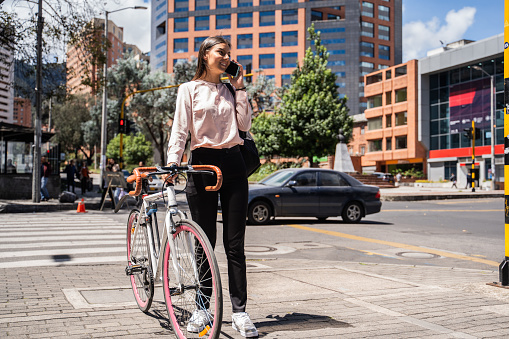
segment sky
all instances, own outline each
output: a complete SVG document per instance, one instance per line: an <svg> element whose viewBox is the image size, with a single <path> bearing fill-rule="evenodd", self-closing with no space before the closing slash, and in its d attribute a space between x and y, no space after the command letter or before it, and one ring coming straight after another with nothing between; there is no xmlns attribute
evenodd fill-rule
<svg viewBox="0 0 509 339"><path fill-rule="evenodd" d="M462 39L466 39L478 41L498 34L503 33L504 7L504 0L403 0L403 63L412 59L425 57L427 51L440 47L442 42L446 44ZM150 52L150 28L151 2L147 0L107 0L104 8L109 11L130 6L147 6L148 10L126 10L108 15L109 19L119 26L124 28L124 42L137 45L144 52ZM7 10L9 3L18 2L21 0L6 0L4 4ZM98 8L98 16L103 17L105 13Z"/></svg>

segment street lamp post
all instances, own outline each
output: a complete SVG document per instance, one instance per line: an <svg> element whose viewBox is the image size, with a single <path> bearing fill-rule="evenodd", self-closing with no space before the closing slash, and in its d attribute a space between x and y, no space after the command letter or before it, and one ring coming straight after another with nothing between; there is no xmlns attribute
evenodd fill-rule
<svg viewBox="0 0 509 339"><path fill-rule="evenodd" d="M491 142L491 165L492 175L491 186L491 190L495 190L495 163L494 140L495 136L494 131L494 107L493 103L494 97L494 76L490 74L479 66L475 65L471 67L476 70L481 71L485 74L490 77L490 115L490 120Z"/></svg>
<svg viewBox="0 0 509 339"><path fill-rule="evenodd" d="M105 14L104 33L105 37L104 52L106 57L105 62L103 68L103 78L104 82L103 87L102 110L101 129L101 153L100 166L101 186L102 190L102 178L104 178L104 174L106 165L106 154L107 132L107 87L106 89L107 77L108 53L107 45L108 35L108 14L113 13L128 9L142 9L144 10L148 8L144 6L136 6L132 7L127 7L111 11L104 10Z"/></svg>

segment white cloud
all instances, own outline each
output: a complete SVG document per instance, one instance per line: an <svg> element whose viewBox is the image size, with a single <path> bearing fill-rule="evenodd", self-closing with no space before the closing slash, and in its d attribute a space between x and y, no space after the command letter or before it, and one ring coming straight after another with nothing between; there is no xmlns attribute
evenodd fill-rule
<svg viewBox="0 0 509 339"><path fill-rule="evenodd" d="M426 56L426 52L441 46L440 40L447 44L462 39L466 31L472 26L476 12L476 8L470 7L465 7L457 11L453 10L448 12L445 18L445 24L441 24L440 19L434 16L429 22L417 21L408 23L403 26L403 61L420 58Z"/></svg>

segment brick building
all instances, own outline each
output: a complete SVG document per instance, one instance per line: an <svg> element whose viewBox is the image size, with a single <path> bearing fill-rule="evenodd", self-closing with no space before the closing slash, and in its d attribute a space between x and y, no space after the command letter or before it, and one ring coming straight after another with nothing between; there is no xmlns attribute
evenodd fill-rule
<svg viewBox="0 0 509 339"><path fill-rule="evenodd" d="M32 118L31 103L30 99L26 99L17 97L14 98L13 119L13 124L19 125L27 127L32 127Z"/></svg>

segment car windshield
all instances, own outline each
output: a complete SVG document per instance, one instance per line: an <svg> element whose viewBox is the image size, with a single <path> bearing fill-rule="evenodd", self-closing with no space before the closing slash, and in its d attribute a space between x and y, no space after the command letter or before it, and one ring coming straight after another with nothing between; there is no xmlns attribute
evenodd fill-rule
<svg viewBox="0 0 509 339"><path fill-rule="evenodd" d="M280 186L290 178L294 173L294 171L282 171L280 172L276 172L265 178L261 181L259 183L264 185L273 186Z"/></svg>

